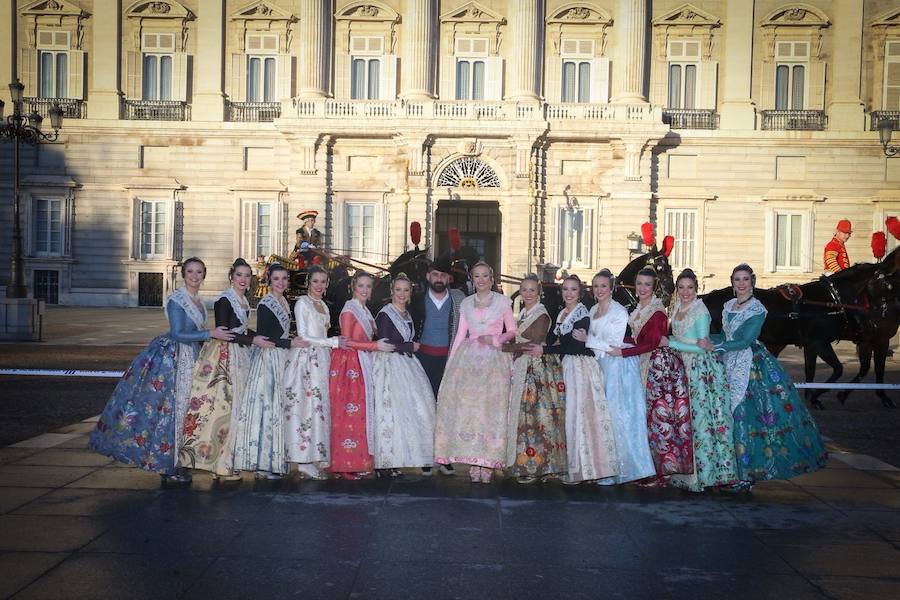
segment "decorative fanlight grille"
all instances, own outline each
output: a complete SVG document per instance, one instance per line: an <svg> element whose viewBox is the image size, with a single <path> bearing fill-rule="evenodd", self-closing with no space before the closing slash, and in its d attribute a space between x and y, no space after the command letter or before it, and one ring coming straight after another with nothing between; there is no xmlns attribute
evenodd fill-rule
<svg viewBox="0 0 900 600"><path fill-rule="evenodd" d="M501 186L500 180L495 171L487 164L476 156L464 156L450 163L442 172L438 180L437 187L484 188L496 188Z"/></svg>

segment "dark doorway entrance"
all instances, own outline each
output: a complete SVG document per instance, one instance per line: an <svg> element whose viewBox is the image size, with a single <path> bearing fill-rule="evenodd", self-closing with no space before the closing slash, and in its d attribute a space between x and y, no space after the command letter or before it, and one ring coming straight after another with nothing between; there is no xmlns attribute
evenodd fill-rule
<svg viewBox="0 0 900 600"><path fill-rule="evenodd" d="M463 246L469 246L477 251L481 259L488 263L499 273L500 268L501 216L498 202L480 201L444 200L438 202L436 221L435 257L449 250L448 232L452 228L458 228Z"/></svg>
<svg viewBox="0 0 900 600"><path fill-rule="evenodd" d="M138 277L138 306L162 306L163 302L163 273L139 272Z"/></svg>

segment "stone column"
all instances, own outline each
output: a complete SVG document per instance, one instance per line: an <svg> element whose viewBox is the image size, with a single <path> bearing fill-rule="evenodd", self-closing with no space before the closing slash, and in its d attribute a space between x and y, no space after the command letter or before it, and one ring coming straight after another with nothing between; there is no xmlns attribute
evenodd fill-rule
<svg viewBox="0 0 900 600"><path fill-rule="evenodd" d="M301 63L299 67L299 86L298 97L307 99L322 98L329 96L328 75L330 68L330 49L332 37L331 20L332 22L331 0L303 0L300 5L299 59Z"/></svg>
<svg viewBox="0 0 900 600"><path fill-rule="evenodd" d="M751 96L751 81L755 0L732 0L727 2L724 23L724 38L727 42L724 47L724 58L722 72L724 76L723 99L721 105L720 128L727 130L753 130L755 126L755 108Z"/></svg>
<svg viewBox="0 0 900 600"><path fill-rule="evenodd" d="M434 31L437 14L437 8L435 0L403 0L402 24L401 97L412 100L424 100L434 98L433 92L435 49L437 41L434 36Z"/></svg>
<svg viewBox="0 0 900 600"><path fill-rule="evenodd" d="M512 52L508 55L509 67L507 71L510 75L507 99L518 101L540 100L540 56L544 45L542 36L543 4L542 0L509 0L508 5L509 33L506 37Z"/></svg>
<svg viewBox="0 0 900 600"><path fill-rule="evenodd" d="M92 75L88 99L88 116L93 119L119 119L121 112L120 108L122 95L119 76L120 70L120 56L121 28L119 0L95 0L90 21L92 29L92 46L89 58Z"/></svg>
<svg viewBox="0 0 900 600"><path fill-rule="evenodd" d="M829 77L829 82L832 86L832 101L828 106L828 130L864 131L866 126L864 107L860 94L863 39L863 2L835 2L832 7L834 28L833 33L834 47L841 50L831 53L833 76Z"/></svg>
<svg viewBox="0 0 900 600"><path fill-rule="evenodd" d="M193 94L191 116L193 121L224 121L224 90L223 83L224 61L224 0L208 0L203 2L197 16L197 53L195 61L196 84L197 88Z"/></svg>
<svg viewBox="0 0 900 600"><path fill-rule="evenodd" d="M645 60L646 56L645 49L647 18L647 0L619 0L615 24L616 31L621 32L620 47L621 67L614 66L614 73L617 69L620 74L619 79L618 94L613 98L613 102L624 104L645 103L647 101L644 90Z"/></svg>
<svg viewBox="0 0 900 600"><path fill-rule="evenodd" d="M0 98L5 104L5 114L11 113L11 99L8 84L13 81L17 73L17 61L16 30L14 25L17 21L16 17L15 0L0 0Z"/></svg>

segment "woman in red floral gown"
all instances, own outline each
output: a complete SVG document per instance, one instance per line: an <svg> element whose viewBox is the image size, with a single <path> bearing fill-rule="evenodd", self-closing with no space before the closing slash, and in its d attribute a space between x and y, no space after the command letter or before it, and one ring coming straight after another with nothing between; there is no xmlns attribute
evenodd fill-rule
<svg viewBox="0 0 900 600"><path fill-rule="evenodd" d="M660 347L659 342L668 331L668 318L662 303L654 294L656 274L652 268L644 268L637 275L635 285L639 303L629 317L634 346L620 350L623 356L641 356L641 376L645 386L649 440L651 452L659 482L663 483L668 476L674 474L688 474L693 472L692 432L688 384L684 365L677 352L667 347Z"/></svg>
<svg viewBox="0 0 900 600"><path fill-rule="evenodd" d="M340 328L342 337L347 337L347 347L333 350L329 378L329 393L331 408L331 426L330 447L331 463L328 471L339 477L355 479L371 472L373 468L373 458L370 452L373 429L366 416L373 412L374 392L374 382L372 352L377 351L393 352L394 346L383 340L372 341L376 330L374 319L366 304L372 293L374 278L367 273L358 271L351 280L352 298L346 302L340 315Z"/></svg>

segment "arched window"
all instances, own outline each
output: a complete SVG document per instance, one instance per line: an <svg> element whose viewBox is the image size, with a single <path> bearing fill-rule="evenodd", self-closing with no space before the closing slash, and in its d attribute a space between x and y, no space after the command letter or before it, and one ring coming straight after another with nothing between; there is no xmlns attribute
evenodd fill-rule
<svg viewBox="0 0 900 600"><path fill-rule="evenodd" d="M486 163L476 156L466 156L455 160L445 167L438 179L437 187L484 188L496 188L501 186L500 180L495 171Z"/></svg>

